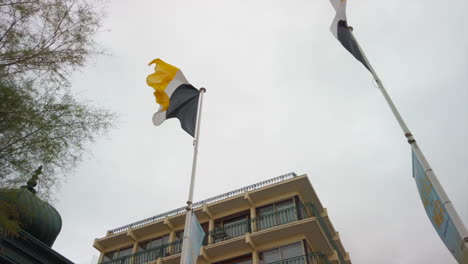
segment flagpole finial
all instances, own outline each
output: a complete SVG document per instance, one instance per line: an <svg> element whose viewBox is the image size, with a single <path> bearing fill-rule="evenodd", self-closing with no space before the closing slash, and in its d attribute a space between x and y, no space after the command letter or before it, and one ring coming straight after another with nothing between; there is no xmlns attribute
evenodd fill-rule
<svg viewBox="0 0 468 264"><path fill-rule="evenodd" d="M206 88L202 87L201 89L200 87L200 92L204 92L205 93L206 92Z"/></svg>

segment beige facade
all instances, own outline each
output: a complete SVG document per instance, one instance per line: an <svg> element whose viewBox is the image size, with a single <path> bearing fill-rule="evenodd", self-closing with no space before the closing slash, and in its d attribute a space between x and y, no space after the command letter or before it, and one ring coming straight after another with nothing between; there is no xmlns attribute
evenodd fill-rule
<svg viewBox="0 0 468 264"><path fill-rule="evenodd" d="M220 263L239 264L326 264L350 264L351 260L329 218L326 210L320 202L307 176L291 173L204 200L194 204L194 212L206 233L205 240L198 259L198 264ZM183 207L109 231L106 236L95 240L93 246L101 252L99 262L104 264L141 264L145 263L164 264L176 264L180 262L185 214L185 208Z"/></svg>

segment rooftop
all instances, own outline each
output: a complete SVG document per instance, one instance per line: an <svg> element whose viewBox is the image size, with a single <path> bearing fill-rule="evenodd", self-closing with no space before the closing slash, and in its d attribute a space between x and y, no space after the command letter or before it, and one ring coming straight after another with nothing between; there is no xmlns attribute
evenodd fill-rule
<svg viewBox="0 0 468 264"><path fill-rule="evenodd" d="M275 184L297 177L296 173L293 172L282 175L260 182L238 189L219 195L197 202L193 204L193 210L204 207L202 205L207 205L215 203L247 192L252 191ZM120 233L148 224L159 221L165 218L186 213L186 206L184 206L179 208L141 220L119 227L108 231L108 235L112 235Z"/></svg>

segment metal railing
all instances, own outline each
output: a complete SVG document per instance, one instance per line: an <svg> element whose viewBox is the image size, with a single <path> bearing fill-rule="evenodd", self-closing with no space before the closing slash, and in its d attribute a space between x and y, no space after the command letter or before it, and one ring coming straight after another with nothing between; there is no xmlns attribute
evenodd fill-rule
<svg viewBox="0 0 468 264"><path fill-rule="evenodd" d="M320 214L319 210L317 208L314 204L311 204L313 212L313 213L317 215L317 218L320 225L330 243L337 253L340 263L346 263L344 259L343 255L340 251L329 230L323 218Z"/></svg>
<svg viewBox="0 0 468 264"><path fill-rule="evenodd" d="M321 252L315 252L310 254L296 257L283 260L270 263L266 263L269 264L328 264L330 263L326 255Z"/></svg>
<svg viewBox="0 0 468 264"><path fill-rule="evenodd" d="M209 234L213 239L213 243L223 241L244 235L248 232L252 232L252 227L258 231L281 225L311 217L316 217L320 225L332 247L336 250L340 263L345 263L344 258L332 236L324 220L316 206L312 202L308 202L301 205L288 208L278 211L258 216L252 219L248 219L223 226L207 232L202 245L207 245L207 239ZM101 264L141 264L155 260L160 257L164 257L180 253L182 249L182 240L177 240L158 247L135 253L130 255L117 258L112 260L101 262ZM310 254L284 260L267 264L329 264L328 258L322 252L316 252Z"/></svg>
<svg viewBox="0 0 468 264"><path fill-rule="evenodd" d="M269 214L260 215L252 219L256 228L258 231L276 226L281 225L295 221L315 216L313 209L313 203L306 203L297 207L295 206L274 212L268 213Z"/></svg>
<svg viewBox="0 0 468 264"><path fill-rule="evenodd" d="M215 229L209 232L209 234L213 239L213 243L215 243L233 238L241 236L251 231L251 223L249 219L245 219L245 220L226 225L222 227L215 228Z"/></svg>
<svg viewBox="0 0 468 264"><path fill-rule="evenodd" d="M291 179L297 176L294 172L286 174L271 179L254 184L238 189L216 196L197 202L193 204L193 210L201 207L205 204L210 204L233 197L242 194L246 192L256 190L268 186ZM127 231L131 228L135 228L164 219L164 218L180 214L184 214L186 211L186 206L185 206L161 214L138 221L130 224L113 229L108 231L108 235L111 235Z"/></svg>
<svg viewBox="0 0 468 264"><path fill-rule="evenodd" d="M260 215L253 219L255 226L256 224L256 229L259 231L265 229L284 224L298 220L298 216L296 207L292 207L283 210L262 215Z"/></svg>
<svg viewBox="0 0 468 264"><path fill-rule="evenodd" d="M115 259L110 260L101 262L100 264L142 264L148 262L153 261L160 257L164 257L172 255L181 253L182 249L182 240L176 240L176 241L162 245L158 247L153 248L142 251L125 256L119 257Z"/></svg>
<svg viewBox="0 0 468 264"><path fill-rule="evenodd" d="M307 218L315 216L312 203L306 203L297 207L295 206L278 211L258 216L254 218L241 221L216 228L213 230L209 231L209 235L213 238L213 243L223 241L244 235L248 232L252 232L252 224L256 231L258 231L285 224Z"/></svg>

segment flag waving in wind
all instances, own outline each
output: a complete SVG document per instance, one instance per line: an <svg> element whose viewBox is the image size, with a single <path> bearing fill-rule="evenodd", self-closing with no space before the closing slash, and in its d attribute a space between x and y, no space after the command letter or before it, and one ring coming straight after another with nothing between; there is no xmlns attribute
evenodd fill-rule
<svg viewBox="0 0 468 264"><path fill-rule="evenodd" d="M330 0L331 3L336 11L336 15L331 25L330 29L333 34L348 51L358 60L370 71L370 68L355 39L352 33L350 28L348 27L346 15L346 0Z"/></svg>
<svg viewBox="0 0 468 264"><path fill-rule="evenodd" d="M182 127L186 132L192 136L194 136L197 116L198 102L200 91L191 85L186 79L180 69L163 61L160 59L155 59L149 63L149 65L156 64L155 68L155 72L149 75L146 80L148 85L152 87L155 91L154 94L156 98L156 101L160 106L159 110L153 115L153 125L158 126L161 124L167 119L175 117L179 119Z"/></svg>

